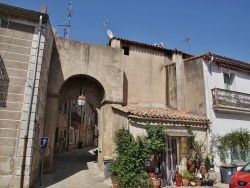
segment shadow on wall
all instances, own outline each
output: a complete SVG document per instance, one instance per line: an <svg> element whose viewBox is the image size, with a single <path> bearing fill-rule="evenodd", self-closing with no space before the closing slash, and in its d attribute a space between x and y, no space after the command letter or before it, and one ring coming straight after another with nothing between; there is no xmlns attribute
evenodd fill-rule
<svg viewBox="0 0 250 188"><path fill-rule="evenodd" d="M123 101L124 105L127 105L128 101L128 80L126 75L124 72L123 78L124 82L123 83Z"/></svg>
<svg viewBox="0 0 250 188"><path fill-rule="evenodd" d="M250 116L247 114L239 114L241 113L233 114L234 113L229 114L217 111L215 111L215 114L216 118L224 119L233 120L239 120L250 121Z"/></svg>
<svg viewBox="0 0 250 188"><path fill-rule="evenodd" d="M2 58L0 54L0 107L6 108L7 97L8 93L9 82L10 82L7 72L7 70L6 69Z"/></svg>

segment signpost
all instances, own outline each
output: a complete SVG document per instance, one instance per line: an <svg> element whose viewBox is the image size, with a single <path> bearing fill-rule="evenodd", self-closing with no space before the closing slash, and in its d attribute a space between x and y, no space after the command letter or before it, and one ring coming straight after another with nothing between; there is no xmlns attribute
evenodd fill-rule
<svg viewBox="0 0 250 188"><path fill-rule="evenodd" d="M49 142L49 137L41 137L40 142L40 146L44 146L45 144Z"/></svg>
<svg viewBox="0 0 250 188"><path fill-rule="evenodd" d="M42 179L43 169L44 159L49 153L49 147L48 149L47 145L48 147L49 137L42 137L40 140L40 147L39 152L42 157L41 171L40 174L40 187L42 184Z"/></svg>

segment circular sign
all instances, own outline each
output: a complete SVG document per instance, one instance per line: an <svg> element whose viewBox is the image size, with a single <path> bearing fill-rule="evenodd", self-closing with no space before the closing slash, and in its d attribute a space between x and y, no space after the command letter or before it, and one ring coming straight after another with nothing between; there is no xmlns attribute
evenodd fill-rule
<svg viewBox="0 0 250 188"><path fill-rule="evenodd" d="M49 154L49 148L47 147L41 146L39 150L40 155L44 157L48 156Z"/></svg>

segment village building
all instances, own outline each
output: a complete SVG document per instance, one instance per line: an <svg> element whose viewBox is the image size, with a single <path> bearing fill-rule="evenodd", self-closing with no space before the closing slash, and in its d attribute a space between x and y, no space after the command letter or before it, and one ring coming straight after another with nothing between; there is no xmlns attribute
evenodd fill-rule
<svg viewBox="0 0 250 188"><path fill-rule="evenodd" d="M0 3L0 18L2 24L0 30L0 85L0 185L11 187L31 187L39 175L42 159L40 151L44 142L42 138L49 138L47 145L49 152L44 161L44 171L48 173L52 171L54 153L61 153L71 150L89 146L96 146L98 150L98 165L103 169L103 157L113 155L114 149L113 136L115 131L121 128L129 129L133 135L145 134L145 123L160 124L166 127L169 136L165 144L172 149L166 152L165 164L166 172L165 177L166 181L170 181L170 175L179 166L185 166L187 152L187 138L193 136L186 130L190 127L207 149L209 145L209 137L212 132L223 134L227 132L232 128L243 126L247 128L249 121L247 115L248 101L248 88L243 86L249 81L249 67L247 63L212 54L206 54L199 56L195 56L176 50L115 37L109 38L108 45L104 46L61 38L52 28L49 21L49 16L46 12L46 6L43 6L41 12L35 11ZM242 96L236 102L230 99L227 103L221 103L221 97L231 89L234 96ZM78 104L79 96L84 96L85 104Z"/></svg>

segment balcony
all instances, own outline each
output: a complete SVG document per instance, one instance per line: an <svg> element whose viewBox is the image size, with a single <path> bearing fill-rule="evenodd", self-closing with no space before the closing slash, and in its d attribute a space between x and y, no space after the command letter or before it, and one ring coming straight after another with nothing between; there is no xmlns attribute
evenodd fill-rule
<svg viewBox="0 0 250 188"><path fill-rule="evenodd" d="M237 112L244 113L242 112L250 113L250 94L247 94L234 91L227 90L215 88L213 90L212 88L213 105L213 109L215 110L228 111Z"/></svg>

